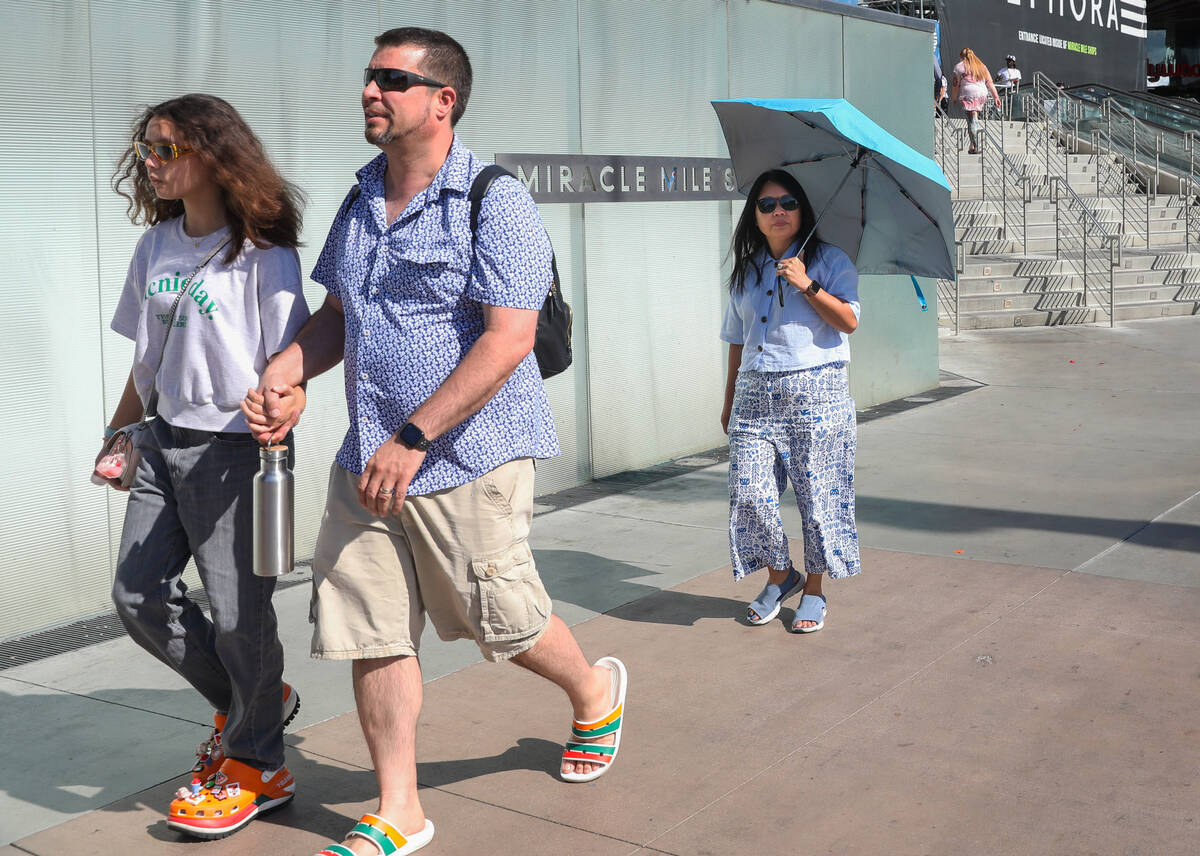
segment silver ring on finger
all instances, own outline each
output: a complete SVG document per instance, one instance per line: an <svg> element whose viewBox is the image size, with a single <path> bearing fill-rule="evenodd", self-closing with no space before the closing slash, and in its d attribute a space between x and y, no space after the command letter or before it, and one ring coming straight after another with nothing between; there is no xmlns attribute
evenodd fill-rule
<svg viewBox="0 0 1200 856"><path fill-rule="evenodd" d="M377 495L382 496L391 496L395 492L391 489L380 489L377 491Z"/></svg>

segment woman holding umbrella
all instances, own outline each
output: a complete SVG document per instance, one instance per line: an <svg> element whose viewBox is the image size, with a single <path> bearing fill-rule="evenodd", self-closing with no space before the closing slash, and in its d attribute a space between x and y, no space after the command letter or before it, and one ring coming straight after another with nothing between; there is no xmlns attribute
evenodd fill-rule
<svg viewBox="0 0 1200 856"><path fill-rule="evenodd" d="M770 170L759 175L751 187L732 240L731 296L720 338L729 344L729 369L721 421L730 441L730 547L735 580L766 566L768 583L748 608L746 620L755 625L767 624L778 614L782 601L803 585L803 595L790 627L796 633L820 631L827 611L821 583L825 574L838 579L861 571L854 513L853 469L856 444L855 409L848 388L849 335L858 327L858 272L844 251L816 239L814 212L799 182L786 170ZM793 567L779 509L779 496L790 478L803 519L805 577Z"/></svg>

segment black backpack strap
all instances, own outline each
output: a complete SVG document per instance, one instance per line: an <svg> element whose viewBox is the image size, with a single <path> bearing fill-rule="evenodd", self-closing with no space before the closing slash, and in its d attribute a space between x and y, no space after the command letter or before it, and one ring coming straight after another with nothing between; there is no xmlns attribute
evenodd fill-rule
<svg viewBox="0 0 1200 856"><path fill-rule="evenodd" d="M510 171L497 164L491 164L479 172L474 180L468 194L468 198L470 205L470 228L473 245L476 238L478 227L478 222L483 198L496 178L502 175L514 177ZM552 249L551 263L552 267L552 291L559 287L560 279L557 268L555 256Z"/></svg>
<svg viewBox="0 0 1200 856"><path fill-rule="evenodd" d="M350 208L361 194L361 186L356 183L349 190L339 210L338 217L343 217L348 213Z"/></svg>
<svg viewBox="0 0 1200 856"><path fill-rule="evenodd" d="M479 216L483 199L495 179L502 175L512 176L511 172L498 164L491 164L478 173L471 186L468 196L470 207L470 228L473 244L477 233Z"/></svg>

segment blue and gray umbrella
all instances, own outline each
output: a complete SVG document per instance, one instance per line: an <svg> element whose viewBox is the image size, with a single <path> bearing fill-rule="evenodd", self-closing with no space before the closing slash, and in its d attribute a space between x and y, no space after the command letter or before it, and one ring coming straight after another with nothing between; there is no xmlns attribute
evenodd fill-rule
<svg viewBox="0 0 1200 856"><path fill-rule="evenodd" d="M818 215L821 239L845 251L862 274L906 274L955 279L953 223L949 184L937 164L886 132L844 99L734 99L712 101L722 126L740 189L745 193L761 173L771 169L785 169L797 178Z"/></svg>

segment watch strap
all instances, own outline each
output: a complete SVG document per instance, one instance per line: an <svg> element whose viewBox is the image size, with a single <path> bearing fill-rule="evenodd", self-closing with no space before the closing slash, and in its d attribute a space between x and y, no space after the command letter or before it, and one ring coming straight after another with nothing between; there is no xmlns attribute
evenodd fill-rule
<svg viewBox="0 0 1200 856"><path fill-rule="evenodd" d="M402 442L409 447L419 451L426 451L431 447L431 442L424 434L422 430L410 422L406 422L396 434Z"/></svg>

